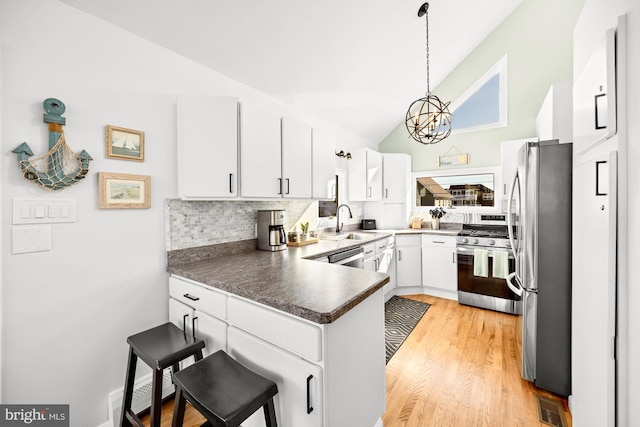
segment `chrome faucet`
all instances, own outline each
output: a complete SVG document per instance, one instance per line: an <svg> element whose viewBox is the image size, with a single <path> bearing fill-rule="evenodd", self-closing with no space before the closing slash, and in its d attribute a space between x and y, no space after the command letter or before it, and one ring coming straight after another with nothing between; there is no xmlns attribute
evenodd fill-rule
<svg viewBox="0 0 640 427"><path fill-rule="evenodd" d="M342 204L340 205L339 205L336 211L336 233L340 232L342 228L342 226L340 222L340 210L342 207L346 207L348 209L350 218L353 218L352 213L350 207L346 204Z"/></svg>

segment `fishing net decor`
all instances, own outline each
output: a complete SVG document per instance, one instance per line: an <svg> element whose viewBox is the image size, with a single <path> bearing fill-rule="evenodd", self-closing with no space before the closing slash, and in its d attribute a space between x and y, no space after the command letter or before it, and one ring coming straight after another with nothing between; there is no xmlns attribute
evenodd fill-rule
<svg viewBox="0 0 640 427"><path fill-rule="evenodd" d="M45 155L35 158L25 158L18 161L24 178L40 186L50 190L59 190L76 183L85 177L88 172L88 163L91 158L84 150L79 154L73 152L66 142L64 133L61 133L57 142ZM26 154L33 155L30 149Z"/></svg>
<svg viewBox="0 0 640 427"><path fill-rule="evenodd" d="M50 150L42 156L35 158L29 158L34 155L28 144L24 142L12 151L18 155L18 163L24 178L33 183L46 189L55 191L63 189L78 182L87 175L89 168L89 163L92 159L84 149L79 154L72 151L66 142L63 127L65 123L65 118L61 116L65 110L64 103L54 98L49 98L44 101L43 105L46 112L44 116L44 122L48 124Z"/></svg>

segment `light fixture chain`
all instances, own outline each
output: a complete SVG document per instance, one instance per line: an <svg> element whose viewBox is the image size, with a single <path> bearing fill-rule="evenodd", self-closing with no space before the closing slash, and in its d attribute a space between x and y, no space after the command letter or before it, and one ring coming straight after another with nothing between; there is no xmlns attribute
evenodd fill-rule
<svg viewBox="0 0 640 427"><path fill-rule="evenodd" d="M426 94L429 95L430 93L430 68L429 64L430 60L429 55L429 30L428 9L428 3L425 11L426 29L426 51L427 81L427 90Z"/></svg>

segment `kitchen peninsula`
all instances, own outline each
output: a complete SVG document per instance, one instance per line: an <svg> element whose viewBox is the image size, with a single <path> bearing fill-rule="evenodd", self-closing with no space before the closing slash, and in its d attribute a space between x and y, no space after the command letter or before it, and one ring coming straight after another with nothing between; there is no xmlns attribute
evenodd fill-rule
<svg viewBox="0 0 640 427"><path fill-rule="evenodd" d="M169 310L171 320L189 332L194 331L206 341L209 353L221 348L251 369L275 381L279 390L276 400L278 424L282 426L311 427L346 425L368 427L380 426L385 404L384 299L382 288L390 279L386 274L324 263L312 259L357 244L353 242L326 242L279 252L256 251L247 240L245 250L238 250L238 244L224 244L223 256L214 248L169 252L167 271L171 273ZM246 425L260 425L262 414L257 412Z"/></svg>

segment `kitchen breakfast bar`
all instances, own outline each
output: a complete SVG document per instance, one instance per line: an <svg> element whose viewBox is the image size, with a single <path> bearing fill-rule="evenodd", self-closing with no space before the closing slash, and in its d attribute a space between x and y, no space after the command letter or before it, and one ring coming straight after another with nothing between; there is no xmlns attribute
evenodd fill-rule
<svg viewBox="0 0 640 427"><path fill-rule="evenodd" d="M276 382L278 389L275 401L278 426L289 427L354 426L369 427L382 426L381 417L385 410L384 300L382 288L390 279L386 274L312 260L357 244L354 242L326 242L279 252L255 251L255 240L168 252L167 272L171 273L170 284L169 314L172 322L206 341L205 355L222 349L248 368ZM260 426L265 423L259 410L242 426Z"/></svg>

